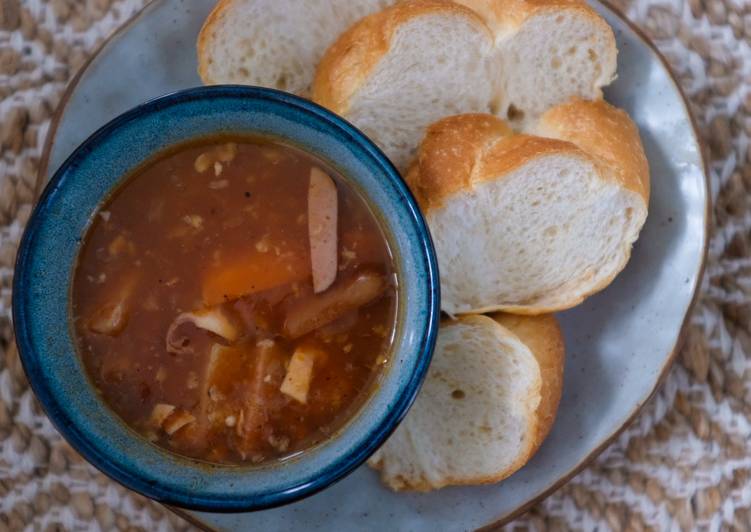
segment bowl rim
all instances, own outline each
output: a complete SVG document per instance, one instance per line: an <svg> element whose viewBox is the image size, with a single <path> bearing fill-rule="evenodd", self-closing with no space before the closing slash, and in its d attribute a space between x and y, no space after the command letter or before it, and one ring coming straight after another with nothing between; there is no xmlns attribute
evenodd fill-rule
<svg viewBox="0 0 751 532"><path fill-rule="evenodd" d="M20 359L30 385L51 422L69 443L90 463L102 472L123 485L143 495L171 506L201 511L226 512L240 512L266 509L290 503L318 492L343 478L364 462L394 431L413 403L424 381L435 346L440 318L440 290L437 259L430 232L414 197L393 164L371 140L349 122L315 103L282 91L261 87L233 85L213 85L179 90L148 100L115 117L86 138L64 161L47 183L38 200L26 226L19 247L15 265L12 296L12 317ZM320 124L324 123L342 135L336 141L349 151L352 142L371 159L388 179L402 200L399 207L414 225L420 240L411 244L424 261L420 270L425 272L425 296L427 305L424 329L421 333L413 356L417 358L413 371L400 385L393 404L378 424L367 429L367 436L350 452L317 467L315 479L286 489L262 495L253 500L228 491L215 498L202 498L182 485L180 490L163 489L159 484L140 477L110 461L98 442L84 434L60 407L60 396L44 382L44 371L38 363L46 357L33 347L26 304L31 279L28 271L34 251L34 237L45 222L44 214L54 203L53 193L60 187L76 162L91 155L100 142L131 121L156 113L163 109L198 100L209 101L221 98L268 101L290 107ZM116 182L106 190L110 192L120 184Z"/></svg>

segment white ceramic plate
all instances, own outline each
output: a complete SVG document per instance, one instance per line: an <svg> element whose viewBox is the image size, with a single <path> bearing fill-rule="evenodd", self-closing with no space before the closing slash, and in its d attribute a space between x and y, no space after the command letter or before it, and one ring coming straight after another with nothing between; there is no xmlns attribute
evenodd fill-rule
<svg viewBox="0 0 751 532"><path fill-rule="evenodd" d="M606 92L607 100L627 110L639 126L652 171L652 192L649 218L627 268L609 288L575 309L561 314L568 354L563 397L555 427L540 451L526 467L503 483L480 487L451 488L428 494L395 494L383 488L373 472L364 467L324 492L292 505L252 514L213 514L186 512L186 517L207 528L234 530L391 530L442 531L471 529L503 523L552 491L592 459L623 429L651 396L672 362L683 325L697 291L706 252L708 212L708 191L701 151L685 101L660 56L651 45L613 10L598 4L597 8L614 27L619 49L618 79ZM88 135L119 113L145 100L175 90L198 85L194 44L202 22L215 2L211 0L156 0L110 39L70 85L51 128L42 164L42 175L45 180Z"/></svg>

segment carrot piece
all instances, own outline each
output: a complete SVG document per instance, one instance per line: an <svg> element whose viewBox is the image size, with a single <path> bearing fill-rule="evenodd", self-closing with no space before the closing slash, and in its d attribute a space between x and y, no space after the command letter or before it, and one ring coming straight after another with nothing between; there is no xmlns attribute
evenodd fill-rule
<svg viewBox="0 0 751 532"><path fill-rule="evenodd" d="M305 279L310 275L310 264L306 257L299 253L283 253L279 255L271 251L264 252L256 250L240 257L233 262L216 267L212 266L205 272L202 292L204 304L208 306L212 306L258 292Z"/></svg>
<svg viewBox="0 0 751 532"><path fill-rule="evenodd" d="M337 276L337 247L338 199L336 185L328 175L316 167L311 168L308 195L308 226L313 284L315 293L323 292L331 286Z"/></svg>

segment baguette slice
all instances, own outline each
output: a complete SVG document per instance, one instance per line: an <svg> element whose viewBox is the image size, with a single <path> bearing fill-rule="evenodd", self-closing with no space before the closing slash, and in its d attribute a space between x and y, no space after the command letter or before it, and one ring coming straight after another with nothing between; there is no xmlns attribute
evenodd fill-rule
<svg viewBox="0 0 751 532"><path fill-rule="evenodd" d="M370 466L380 471L383 482L391 489L426 491L452 485L467 485L497 482L509 476L525 464L537 450L552 426L561 393L564 358L563 338L555 318L551 316L527 317L496 315L495 320L485 316L469 316L441 324L434 358L422 389L414 405L395 433L367 462Z"/></svg>
<svg viewBox="0 0 751 532"><path fill-rule="evenodd" d="M470 112L488 112L493 98L493 79L497 77L494 39L490 29L476 12L447 0L406 0L361 20L341 36L327 51L318 67L312 90L313 100L347 118L380 146L396 166L402 168L408 164L421 137L429 124L447 115Z"/></svg>
<svg viewBox="0 0 751 532"><path fill-rule="evenodd" d="M591 8L576 0L461 0L472 9L446 0L407 0L364 18L345 33L327 50L316 71L312 94L314 100L348 119L372 138L401 170L408 165L427 125L443 117L460 113L487 112L507 118L516 129L525 128L549 107L575 96L587 99L602 98L601 88L613 79L616 66L616 47L612 30Z"/></svg>
<svg viewBox="0 0 751 532"><path fill-rule="evenodd" d="M565 356L565 351L563 335L557 320L553 314L533 316L526 316L497 312L489 316L519 338L533 354L539 366L541 377L540 401L536 413L536 437L532 452L536 451L548 435L553 426L562 394Z"/></svg>
<svg viewBox="0 0 751 532"><path fill-rule="evenodd" d="M392 0L220 0L205 22L198 39L199 75L205 84L245 84L276 88L304 96L308 95L315 67L326 49L342 32L360 18L391 4Z"/></svg>
<svg viewBox="0 0 751 532"><path fill-rule="evenodd" d="M495 33L502 63L500 70L498 115L512 122L515 128L522 129L535 122L544 111L573 97L591 100L602 99L602 88L616 79L617 49L613 31L602 17L582 0L455 0L481 14Z"/></svg>
<svg viewBox="0 0 751 532"><path fill-rule="evenodd" d="M499 119L486 115L463 115L446 118L430 127L406 179L421 206L431 230L441 271L442 309L451 314L478 313L497 310L525 314L540 314L573 307L589 295L607 286L625 265L647 215L649 188L649 169L637 129L625 113L604 102L571 101L546 112L535 129L548 137L515 134Z"/></svg>

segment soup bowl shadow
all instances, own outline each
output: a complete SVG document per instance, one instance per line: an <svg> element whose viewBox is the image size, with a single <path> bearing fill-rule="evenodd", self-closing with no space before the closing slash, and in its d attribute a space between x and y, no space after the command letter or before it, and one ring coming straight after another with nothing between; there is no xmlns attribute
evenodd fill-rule
<svg viewBox="0 0 751 532"><path fill-rule="evenodd" d="M123 485L153 499L175 506L206 511L247 511L287 504L329 486L362 464L391 434L412 404L426 373L436 341L440 303L437 263L429 232L415 201L393 165L369 139L343 119L310 102L279 91L254 87L214 86L179 91L142 104L109 122L80 145L56 172L45 189L29 221L19 249L13 287L13 319L21 360L32 388L52 422L71 445L93 465ZM363 198L375 214L392 249L398 280L398 305L395 337L389 363L374 391L350 421L330 439L290 459L251 467L213 464L180 456L150 443L125 424L104 402L88 377L76 348L71 315L71 283L81 241L97 208L131 171L169 146L203 137L228 134L266 136L308 151L336 169Z"/></svg>

